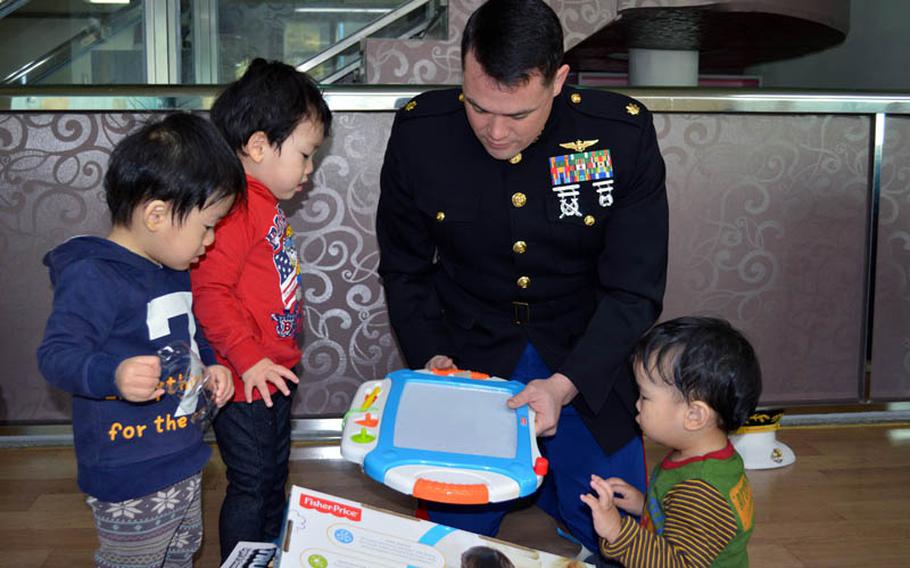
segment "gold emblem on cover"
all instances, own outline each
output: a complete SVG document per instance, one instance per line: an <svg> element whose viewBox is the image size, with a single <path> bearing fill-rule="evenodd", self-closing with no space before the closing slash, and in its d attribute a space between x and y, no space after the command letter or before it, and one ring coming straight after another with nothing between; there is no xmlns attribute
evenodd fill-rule
<svg viewBox="0 0 910 568"><path fill-rule="evenodd" d="M561 143L559 145L560 147L575 151L576 152L582 152L586 149L598 143L599 139L593 140L577 140L573 142Z"/></svg>
<svg viewBox="0 0 910 568"><path fill-rule="evenodd" d="M634 103L630 103L626 105L625 109L627 113L634 116L639 114L640 112L640 106Z"/></svg>
<svg viewBox="0 0 910 568"><path fill-rule="evenodd" d="M410 111L412 110L417 106L417 102L412 100L405 105L405 109L406 111Z"/></svg>

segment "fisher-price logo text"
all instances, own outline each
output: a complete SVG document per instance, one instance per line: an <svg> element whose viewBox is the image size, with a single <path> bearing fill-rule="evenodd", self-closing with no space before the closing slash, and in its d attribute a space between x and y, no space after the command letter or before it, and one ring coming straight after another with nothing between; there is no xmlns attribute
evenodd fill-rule
<svg viewBox="0 0 910 568"><path fill-rule="evenodd" d="M338 517L347 519L356 522L361 521L362 511L360 508L351 507L346 505L323 499L318 498L304 494L300 496L300 505L305 508L315 510L321 513L326 513Z"/></svg>

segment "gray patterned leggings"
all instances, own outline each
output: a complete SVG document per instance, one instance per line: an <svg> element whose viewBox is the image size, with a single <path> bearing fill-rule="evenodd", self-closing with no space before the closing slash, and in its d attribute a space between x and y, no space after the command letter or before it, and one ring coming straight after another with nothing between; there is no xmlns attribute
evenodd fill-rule
<svg viewBox="0 0 910 568"><path fill-rule="evenodd" d="M193 556L201 545L203 532L201 509L201 472L184 480L143 497L113 503L101 501L89 496L86 501L92 510L100 544L95 553L95 565L100 568L160 568L191 568Z"/></svg>

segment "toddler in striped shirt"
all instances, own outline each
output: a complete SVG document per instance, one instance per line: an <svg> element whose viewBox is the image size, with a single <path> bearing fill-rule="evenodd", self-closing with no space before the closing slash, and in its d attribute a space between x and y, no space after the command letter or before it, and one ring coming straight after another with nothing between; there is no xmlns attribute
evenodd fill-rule
<svg viewBox="0 0 910 568"><path fill-rule="evenodd" d="M725 321L713 318L685 317L658 324L641 339L631 357L639 392L637 420L646 436L671 450L653 470L646 495L619 478L590 477L593 491L580 497L591 508L602 555L629 568L659 566L681 567L748 566L747 545L753 526L753 504L751 490L741 459L727 435L741 426L755 409L761 392L761 372L754 350L744 336ZM619 509L642 518L640 525L632 516L620 516Z"/></svg>

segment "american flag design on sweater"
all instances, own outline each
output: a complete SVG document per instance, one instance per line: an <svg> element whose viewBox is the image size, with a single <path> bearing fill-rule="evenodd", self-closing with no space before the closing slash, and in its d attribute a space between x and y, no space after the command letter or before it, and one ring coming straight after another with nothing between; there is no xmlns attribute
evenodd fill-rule
<svg viewBox="0 0 910 568"><path fill-rule="evenodd" d="M275 323L276 334L282 338L291 337L302 329L300 274L300 269L297 252L294 241L294 232L281 208L276 206L276 213L273 219L273 225L268 232L267 239L271 247L273 262L277 273L283 307L283 311L279 313L272 313L271 317Z"/></svg>

